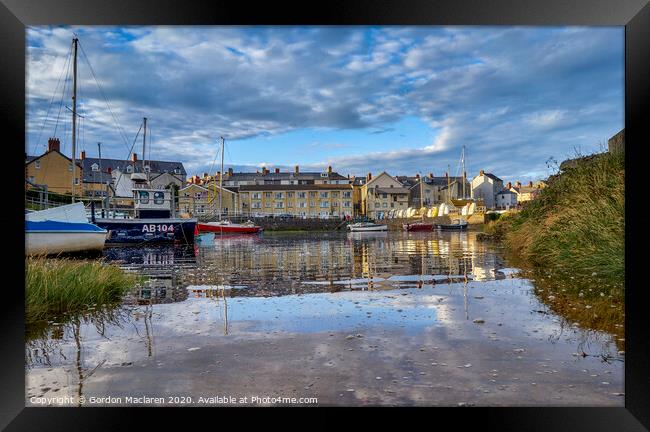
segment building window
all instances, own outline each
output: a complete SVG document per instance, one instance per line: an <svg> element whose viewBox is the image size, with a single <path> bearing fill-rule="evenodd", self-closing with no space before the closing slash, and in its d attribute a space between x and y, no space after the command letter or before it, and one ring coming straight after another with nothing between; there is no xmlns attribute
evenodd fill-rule
<svg viewBox="0 0 650 432"><path fill-rule="evenodd" d="M128 173L132 173L133 171L133 167L130 165L129 164L126 168L126 172Z"/></svg>
<svg viewBox="0 0 650 432"><path fill-rule="evenodd" d="M343 197L346 198L350 198L351 196L351 191L344 191L343 193Z"/></svg>
<svg viewBox="0 0 650 432"><path fill-rule="evenodd" d="M91 170L95 172L99 171L99 165L95 163L93 165L92 163Z"/></svg>
<svg viewBox="0 0 650 432"><path fill-rule="evenodd" d="M257 192L255 193L253 193L252 196L253 199L261 199L261 193Z"/></svg>
<svg viewBox="0 0 650 432"><path fill-rule="evenodd" d="M77 185L79 185L79 179L77 178L74 179L74 184Z"/></svg>
<svg viewBox="0 0 650 432"><path fill-rule="evenodd" d="M174 171L175 174L181 174L181 172L180 168L175 168Z"/></svg>
<svg viewBox="0 0 650 432"><path fill-rule="evenodd" d="M320 194L320 198L328 198L328 192L321 192Z"/></svg>
<svg viewBox="0 0 650 432"><path fill-rule="evenodd" d="M343 204L344 207L350 207L351 205L350 201L344 201Z"/></svg>
<svg viewBox="0 0 650 432"><path fill-rule="evenodd" d="M278 192L276 193L275 194L275 199L282 199L284 198L284 194L282 192Z"/></svg>
<svg viewBox="0 0 650 432"><path fill-rule="evenodd" d="M265 192L265 197L267 198L271 198L271 194L272 193L268 192L266 194Z"/></svg>
<svg viewBox="0 0 650 432"><path fill-rule="evenodd" d="M328 208L329 206L329 202L325 201L324 201L320 203L320 207L323 208Z"/></svg>
<svg viewBox="0 0 650 432"><path fill-rule="evenodd" d="M138 191L139 193L139 200L141 204L148 204L149 202L149 192L145 191Z"/></svg>
<svg viewBox="0 0 650 432"><path fill-rule="evenodd" d="M306 192L298 192L298 198L306 198Z"/></svg>
<svg viewBox="0 0 650 432"><path fill-rule="evenodd" d="M40 160L36 160L38 161L35 161L35 169L40 169L41 165L40 164Z"/></svg>
<svg viewBox="0 0 650 432"><path fill-rule="evenodd" d="M252 204L252 208L259 209L261 208L261 203L259 202L253 202Z"/></svg>
<svg viewBox="0 0 650 432"><path fill-rule="evenodd" d="M28 179L29 182L34 183L35 179L34 176L29 176Z"/></svg>
<svg viewBox="0 0 650 432"><path fill-rule="evenodd" d="M144 167L144 171L147 173L151 172L150 171L150 167L151 166L147 165Z"/></svg>
<svg viewBox="0 0 650 432"><path fill-rule="evenodd" d="M382 207L387 208L388 206L386 202L385 201L382 205Z"/></svg>
<svg viewBox="0 0 650 432"><path fill-rule="evenodd" d="M310 192L310 198L316 198L317 194L317 192Z"/></svg>
<svg viewBox="0 0 650 432"><path fill-rule="evenodd" d="M68 167L68 171L71 172L72 172L72 163L70 163Z"/></svg>
<svg viewBox="0 0 650 432"><path fill-rule="evenodd" d="M383 199L387 198L388 195L385 193L383 193L382 196L382 198L385 198Z"/></svg>
<svg viewBox="0 0 650 432"><path fill-rule="evenodd" d="M299 208L303 208L307 207L306 202L302 201L298 203L298 206Z"/></svg>
<svg viewBox="0 0 650 432"><path fill-rule="evenodd" d="M375 208L379 208L381 207L381 203L377 202L375 202L374 205Z"/></svg>
<svg viewBox="0 0 650 432"><path fill-rule="evenodd" d="M275 208L280 209L280 208L284 208L284 202L280 201L276 202L275 203Z"/></svg>
<svg viewBox="0 0 650 432"><path fill-rule="evenodd" d="M160 205L164 203L164 193L162 192L155 192L154 195L154 204Z"/></svg>

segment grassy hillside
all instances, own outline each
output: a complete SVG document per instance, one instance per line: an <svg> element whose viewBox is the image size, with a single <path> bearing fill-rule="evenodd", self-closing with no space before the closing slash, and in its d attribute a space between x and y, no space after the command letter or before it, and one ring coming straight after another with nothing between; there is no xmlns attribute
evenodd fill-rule
<svg viewBox="0 0 650 432"><path fill-rule="evenodd" d="M581 278L604 280L612 284L622 286L624 275L624 182L625 174L623 153L607 153L578 162L573 167L552 178L537 199L529 203L516 215L502 219L488 227L488 231L503 239L511 253L536 267L549 268L560 274Z"/></svg>

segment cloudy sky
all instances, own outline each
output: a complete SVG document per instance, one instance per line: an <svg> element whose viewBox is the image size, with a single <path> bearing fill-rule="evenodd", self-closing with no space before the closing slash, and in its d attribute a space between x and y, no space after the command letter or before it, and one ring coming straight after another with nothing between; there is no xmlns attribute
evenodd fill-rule
<svg viewBox="0 0 650 432"><path fill-rule="evenodd" d="M144 116L148 118L148 136L151 140L147 158L182 161L190 174L219 170L219 136L226 137L225 164L238 170L253 171L262 166L321 170L329 165L342 174L364 175L385 170L394 175L450 171L457 175L462 147L466 147L466 168L470 177L484 169L508 181L544 178L550 173L547 161L600 151L607 139L624 127L624 27L96 27L34 27L27 29L27 153L42 154L51 135L60 137L64 153L71 153L71 40L74 32L80 37L78 96L79 128L78 149L97 157L97 141L102 142L102 156L126 160ZM133 150L141 157L141 135Z"/></svg>

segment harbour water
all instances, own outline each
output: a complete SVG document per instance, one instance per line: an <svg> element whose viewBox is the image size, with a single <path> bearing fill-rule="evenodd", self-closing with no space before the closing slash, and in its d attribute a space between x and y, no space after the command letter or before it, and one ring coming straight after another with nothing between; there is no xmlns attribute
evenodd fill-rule
<svg viewBox="0 0 650 432"><path fill-rule="evenodd" d="M617 350L615 335L585 328L556 314L534 294L535 283L510 265L497 245L475 241L475 232L369 233L326 232L322 233L265 233L259 236L204 237L192 247L157 246L106 248L105 259L150 278L144 285L133 290L117 308L98 309L82 317L67 318L28 334L26 348L26 405L237 405L246 404L506 406L623 406L624 355Z"/></svg>

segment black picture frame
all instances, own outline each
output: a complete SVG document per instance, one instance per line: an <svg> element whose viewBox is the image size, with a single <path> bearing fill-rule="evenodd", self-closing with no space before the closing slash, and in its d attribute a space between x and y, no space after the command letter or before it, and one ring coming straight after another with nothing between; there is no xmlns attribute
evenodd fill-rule
<svg viewBox="0 0 650 432"><path fill-rule="evenodd" d="M24 246L23 220L20 209L24 201L19 160L24 162L25 118L25 26L52 24L87 25L142 25L173 24L184 25L283 24L471 25L625 25L625 86L626 169L626 324L625 408L454 408L437 409L423 417L435 420L435 424L442 426L444 418L459 426L467 421L502 430L643 430L650 427L650 377L649 368L650 347L645 330L647 326L647 289L644 285L643 219L647 219L644 207L643 192L645 167L643 149L648 146L646 114L650 98L650 4L645 0L549 0L536 2L531 0L469 0L333 1L317 3L267 2L263 3L153 0L128 1L74 0L1 0L0 13L2 95L0 105L6 125L2 135L3 149L9 159L5 165L6 201L0 216L4 230L5 269L2 323L1 413L0 426L9 430L57 430L122 429L133 424L129 414L121 415L122 408L24 408L24 296L20 287L24 285L24 260L19 256ZM149 411L143 416L165 420L165 416ZM201 416L214 416L201 409ZM195 408L191 417L198 416Z"/></svg>

